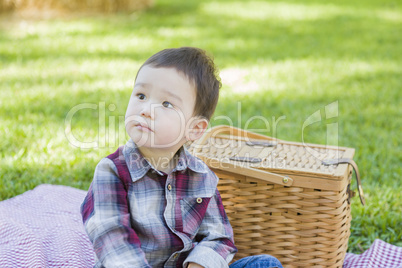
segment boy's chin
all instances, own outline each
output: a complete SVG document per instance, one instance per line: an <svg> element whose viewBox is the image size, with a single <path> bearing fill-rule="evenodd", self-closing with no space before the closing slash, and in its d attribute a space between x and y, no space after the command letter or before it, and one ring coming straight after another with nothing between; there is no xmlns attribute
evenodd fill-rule
<svg viewBox="0 0 402 268"><path fill-rule="evenodd" d="M184 143L175 143L159 144L150 142L138 141L133 140L137 147L140 148L145 148L161 150L171 151L179 149Z"/></svg>
<svg viewBox="0 0 402 268"><path fill-rule="evenodd" d="M131 139L136 145L138 147L154 148L155 149L173 150L181 147L182 145L186 143L186 139L183 138L174 140L159 140L154 137L150 135L138 135L141 133L131 133L131 135L129 135Z"/></svg>

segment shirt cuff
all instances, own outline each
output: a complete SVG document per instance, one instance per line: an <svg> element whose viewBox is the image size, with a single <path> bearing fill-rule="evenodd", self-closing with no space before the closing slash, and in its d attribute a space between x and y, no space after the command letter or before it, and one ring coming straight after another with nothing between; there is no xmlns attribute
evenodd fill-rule
<svg viewBox="0 0 402 268"><path fill-rule="evenodd" d="M212 249L208 247L202 246L198 245L200 246L195 246L186 259L183 264L183 267L187 267L187 264L193 262L203 266L203 267L208 268L229 268L228 264L222 256L217 253Z"/></svg>

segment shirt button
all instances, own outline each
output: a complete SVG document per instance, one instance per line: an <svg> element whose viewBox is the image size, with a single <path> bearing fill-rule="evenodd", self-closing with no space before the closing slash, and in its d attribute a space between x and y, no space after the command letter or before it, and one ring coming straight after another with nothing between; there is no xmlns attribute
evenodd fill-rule
<svg viewBox="0 0 402 268"><path fill-rule="evenodd" d="M202 203L202 198L198 197L200 198L197 198L196 202L197 200L197 203L201 204L199 203Z"/></svg>
<svg viewBox="0 0 402 268"><path fill-rule="evenodd" d="M171 183L170 185L169 183L167 187L170 192L172 189Z"/></svg>

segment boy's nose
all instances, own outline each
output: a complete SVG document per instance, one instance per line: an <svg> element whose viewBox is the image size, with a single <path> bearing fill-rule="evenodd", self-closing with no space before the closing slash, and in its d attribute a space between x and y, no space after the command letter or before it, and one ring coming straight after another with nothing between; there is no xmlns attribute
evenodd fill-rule
<svg viewBox="0 0 402 268"><path fill-rule="evenodd" d="M141 109L140 114L142 117L151 118L152 116L152 107L150 106L153 106L149 104L145 104L143 105L142 105Z"/></svg>

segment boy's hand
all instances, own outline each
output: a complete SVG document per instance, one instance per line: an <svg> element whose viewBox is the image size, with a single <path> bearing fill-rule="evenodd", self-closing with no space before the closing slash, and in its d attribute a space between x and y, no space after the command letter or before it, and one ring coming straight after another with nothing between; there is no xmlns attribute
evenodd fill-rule
<svg viewBox="0 0 402 268"><path fill-rule="evenodd" d="M187 268L204 268L204 267L196 263L194 263L192 262L188 264Z"/></svg>

